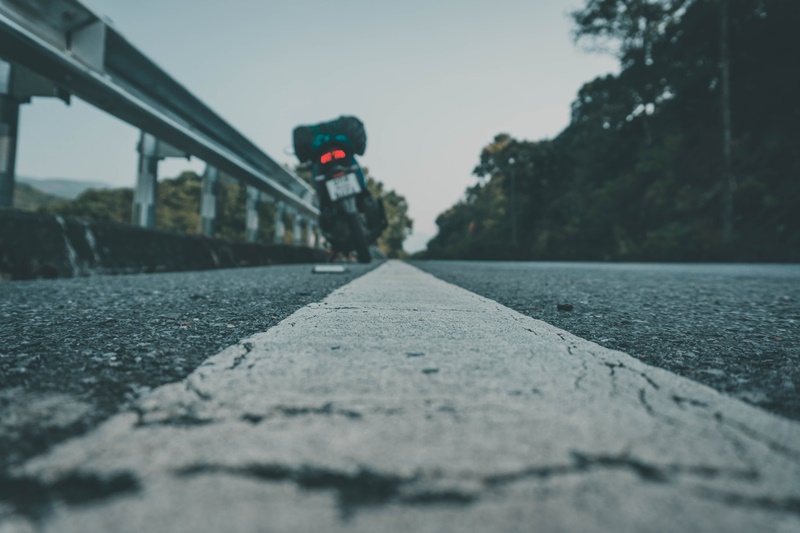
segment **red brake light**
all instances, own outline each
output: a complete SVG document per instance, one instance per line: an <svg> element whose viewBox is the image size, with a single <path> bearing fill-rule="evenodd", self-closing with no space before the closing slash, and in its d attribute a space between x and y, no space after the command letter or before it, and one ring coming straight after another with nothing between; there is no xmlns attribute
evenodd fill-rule
<svg viewBox="0 0 800 533"><path fill-rule="evenodd" d="M342 150L333 150L335 151L325 153L321 155L320 159L320 163L325 164L329 163L334 159L342 159L346 157L346 153Z"/></svg>

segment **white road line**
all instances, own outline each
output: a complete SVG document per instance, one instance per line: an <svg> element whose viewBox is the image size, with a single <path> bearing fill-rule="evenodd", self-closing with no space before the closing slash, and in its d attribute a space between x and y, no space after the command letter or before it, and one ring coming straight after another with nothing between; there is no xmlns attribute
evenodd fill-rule
<svg viewBox="0 0 800 533"><path fill-rule="evenodd" d="M38 526L51 532L231 531L800 531L800 425L723 396L711 389L584 340L433 277L403 263L390 262L333 293L322 302L304 307L276 326L212 357L185 381L155 389L133 410L25 465L17 475L40 481L59 502ZM62 501L65 490L81 484L88 503L77 505ZM117 496L92 501L93 493L119 487ZM23 530L25 519L5 522L8 530Z"/></svg>

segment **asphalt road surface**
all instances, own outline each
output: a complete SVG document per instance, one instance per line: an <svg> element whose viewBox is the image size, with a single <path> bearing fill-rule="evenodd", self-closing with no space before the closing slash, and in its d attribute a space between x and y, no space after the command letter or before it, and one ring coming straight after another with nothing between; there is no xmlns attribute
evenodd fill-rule
<svg viewBox="0 0 800 533"><path fill-rule="evenodd" d="M539 319L608 348L624 351L648 364L666 369L788 418L800 420L800 265L646 264L467 262L424 261L412 263L439 278L496 301L532 318ZM557 309L559 304L568 306L565 311Z"/></svg>
<svg viewBox="0 0 800 533"><path fill-rule="evenodd" d="M348 273L336 275L311 274L311 265L292 265L211 271L115 276L0 283L0 471L65 439L88 430L149 389L184 378L207 358L247 336L267 330L304 305L318 301L338 287L372 268L350 264Z"/></svg>
<svg viewBox="0 0 800 533"><path fill-rule="evenodd" d="M529 531L533 523L541 531L800 531L800 426L797 422L798 266L524 264L422 262L419 266L458 287L396 261L360 276L371 269L353 265L348 275L312 275L308 266L0 284L0 452L0 532L168 531ZM734 397L765 407L777 415L748 405Z"/></svg>
<svg viewBox="0 0 800 533"><path fill-rule="evenodd" d="M193 533L210 531L264 532L339 531L344 533L386 531L453 532L473 531L792 532L800 530L800 424L749 405L673 373L647 365L620 351L610 350L443 281L401 262L389 262L331 293L326 299L303 307L267 331L242 340L204 362L184 380L151 390L100 426L14 468L11 477L0 484L0 531L58 533L167 531Z"/></svg>

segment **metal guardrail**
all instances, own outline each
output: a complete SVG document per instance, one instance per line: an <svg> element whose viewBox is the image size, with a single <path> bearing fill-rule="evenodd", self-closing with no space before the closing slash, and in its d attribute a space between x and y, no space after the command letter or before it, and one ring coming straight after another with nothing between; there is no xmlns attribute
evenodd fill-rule
<svg viewBox="0 0 800 533"><path fill-rule="evenodd" d="M0 57L23 66L53 82L58 88L72 94L175 147L212 165L227 174L285 203L302 215L316 217L320 212L314 204L315 190L272 159L132 45L105 19L77 0L0 0Z"/></svg>

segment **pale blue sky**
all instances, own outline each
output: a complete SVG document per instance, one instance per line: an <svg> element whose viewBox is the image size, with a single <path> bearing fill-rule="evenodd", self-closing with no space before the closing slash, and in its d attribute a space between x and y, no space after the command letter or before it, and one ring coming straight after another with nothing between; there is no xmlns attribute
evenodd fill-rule
<svg viewBox="0 0 800 533"><path fill-rule="evenodd" d="M461 197L465 187L474 182L471 172L482 148L500 131L533 140L556 135L568 122L570 104L582 83L617 68L611 57L587 54L572 43L567 12L581 0L408 1L240 0L94 0L89 2L134 44L279 162L295 162L285 151L295 124L328 120L342 114L356 114L367 124L368 151L361 161L379 179L408 198L417 234L407 248L417 249L436 232L435 217ZM104 181L119 186L133 186L135 173L137 130L77 100L69 107L56 100L38 99L22 109L18 161L19 175ZM171 176L186 168L202 169L202 163L175 159L161 165L160 176Z"/></svg>

